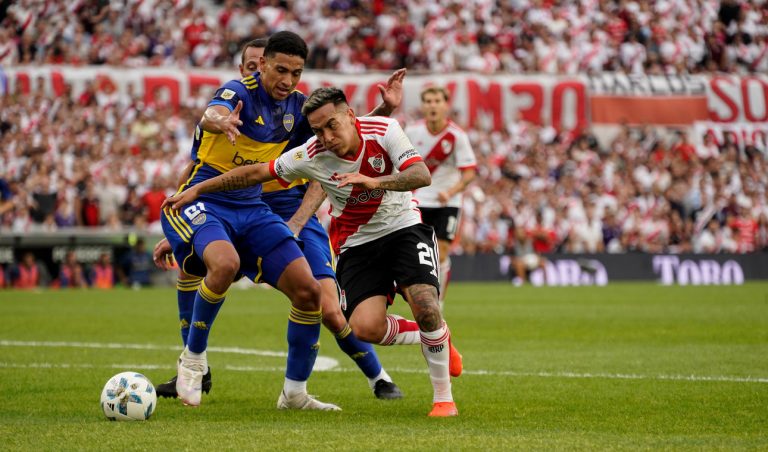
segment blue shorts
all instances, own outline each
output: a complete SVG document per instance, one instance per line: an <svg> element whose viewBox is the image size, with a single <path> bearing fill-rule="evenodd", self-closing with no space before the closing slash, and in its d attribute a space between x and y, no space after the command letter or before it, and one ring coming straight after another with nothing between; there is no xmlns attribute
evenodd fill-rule
<svg viewBox="0 0 768 452"><path fill-rule="evenodd" d="M313 215L306 224L300 233L299 238L303 245L302 249L305 257L308 261L315 279L319 280L325 278L335 278L335 259L328 235L316 216ZM270 209L282 218L286 223L291 218L298 208L300 202L291 202L288 200L280 200L264 196L265 203L269 205Z"/></svg>
<svg viewBox="0 0 768 452"><path fill-rule="evenodd" d="M166 210L161 217L161 221L164 233L172 247L174 256L185 273L203 278L207 271L202 258L204 250L212 241L223 240L230 242L236 249L240 258L240 273L256 282L266 282L273 286L277 286L277 281L289 264L303 255L296 240L287 225L263 203L252 203L246 206L240 205L226 205L208 200L204 200L185 207L182 211L174 214Z"/></svg>
<svg viewBox="0 0 768 452"><path fill-rule="evenodd" d="M314 215L306 224L300 233L299 238L303 244L303 252L310 265L314 278L318 280L325 278L335 278L335 260L327 233L317 218Z"/></svg>

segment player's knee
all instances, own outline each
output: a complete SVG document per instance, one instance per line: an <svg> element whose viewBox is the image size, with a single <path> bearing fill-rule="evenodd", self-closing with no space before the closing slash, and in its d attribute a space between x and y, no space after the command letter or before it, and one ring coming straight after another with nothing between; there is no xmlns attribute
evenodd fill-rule
<svg viewBox="0 0 768 452"><path fill-rule="evenodd" d="M346 326L347 322L345 318L339 309L333 310L334 309L328 310L323 306L322 318L322 322L325 327L335 334L341 332L344 328Z"/></svg>
<svg viewBox="0 0 768 452"><path fill-rule="evenodd" d="M442 326L442 317L438 301L436 296L434 297L429 296L419 300L411 304L415 320L419 326L420 329L424 331L434 331L438 329Z"/></svg>
<svg viewBox="0 0 768 452"><path fill-rule="evenodd" d="M312 310L316 310L320 308L320 299L321 291L320 284L313 278L307 278L309 279L299 281L292 292L291 299L293 305L301 309Z"/></svg>
<svg viewBox="0 0 768 452"><path fill-rule="evenodd" d="M384 337L384 333L376 330L367 329L363 329L359 332L357 332L353 329L355 331L355 335L362 341L370 343L378 344L382 341Z"/></svg>
<svg viewBox="0 0 768 452"><path fill-rule="evenodd" d="M235 256L223 254L225 255L220 255L213 258L208 262L209 266L208 270L213 276L233 280L240 267L240 262L239 257L235 254Z"/></svg>
<svg viewBox="0 0 768 452"><path fill-rule="evenodd" d="M356 337L364 342L375 343L380 343L386 333L386 323L381 323L352 318L349 323Z"/></svg>

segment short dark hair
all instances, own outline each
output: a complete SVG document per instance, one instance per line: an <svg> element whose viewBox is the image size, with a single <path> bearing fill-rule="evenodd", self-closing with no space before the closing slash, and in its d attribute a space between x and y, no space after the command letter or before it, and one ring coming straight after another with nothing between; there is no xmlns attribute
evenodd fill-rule
<svg viewBox="0 0 768 452"><path fill-rule="evenodd" d="M248 48L265 48L268 42L268 38L257 38L252 40L251 40L244 44L241 50L241 64L245 64L245 53Z"/></svg>
<svg viewBox="0 0 768 452"><path fill-rule="evenodd" d="M305 117L327 104L331 103L335 106L344 104L348 104L347 99L344 93L341 89L333 87L324 87L314 90L306 100L302 108L302 113Z"/></svg>
<svg viewBox="0 0 768 452"><path fill-rule="evenodd" d="M298 56L304 60L306 60L308 53L308 49L306 43L298 34L288 31L280 31L270 36L266 45L264 55L267 57L273 57L275 54L280 53L293 56Z"/></svg>

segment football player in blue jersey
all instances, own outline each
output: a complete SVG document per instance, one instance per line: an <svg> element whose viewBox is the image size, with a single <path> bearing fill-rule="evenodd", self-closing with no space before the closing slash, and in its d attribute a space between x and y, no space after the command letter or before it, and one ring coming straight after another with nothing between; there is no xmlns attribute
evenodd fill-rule
<svg viewBox="0 0 768 452"><path fill-rule="evenodd" d="M293 255L267 258L263 253L273 253L262 243L254 243L253 236L271 237L258 228L225 218L224 225L232 240L228 241L208 232L199 233L211 238L195 240L189 230L210 223L203 218L210 217L210 202L217 202L217 215L234 202L243 205L231 196L252 199L252 195L233 191L224 198L208 201L176 216L166 212L167 234L181 267L181 274L178 282L180 315L186 348L180 361L176 391L162 389L170 396L178 392L184 402L191 405L199 404L201 390L210 390L210 372L199 378L207 369L204 352L205 338L227 287L211 288L208 281L212 269L201 267L199 255L206 264L204 245L225 253L225 260L229 262L239 258L240 272L256 281L265 281L283 291L292 301L292 313L289 319L289 355L285 386L278 405L282 408L305 408L328 409L327 405L306 396L305 384L310 370L297 364L296 355L304 360L302 336L294 331L308 330L304 326L315 321L308 302L300 297L305 293L296 287L286 287L290 281L304 281L290 272ZM262 71L228 83L218 90L196 132L195 163L191 176L182 189L221 172L246 164L270 160L312 136L300 111L306 96L294 90L303 69L306 47L300 37L287 31L275 34L261 59ZM380 398L400 398L402 394L378 361L371 345L358 340L352 333L338 306L338 296L328 236L313 214L325 195L315 185L308 190L304 182L285 189L277 184L263 187L262 200L290 226L291 231L300 237L313 278L319 280L323 323L335 335L340 348L352 357L367 377L375 395ZM384 102L372 113L389 115L400 103L404 69L393 74L386 86L380 86ZM240 69L242 75L252 72L259 42L250 42L244 49ZM210 264L215 266L222 256L217 254ZM216 238L229 244L220 248ZM163 254L156 249L155 257ZM305 196L305 207L300 207Z"/></svg>
<svg viewBox="0 0 768 452"><path fill-rule="evenodd" d="M195 295L203 278L187 274L180 269L177 281L177 298L181 337L185 348L187 343L189 328L193 310ZM241 50L241 61L239 65L239 72L243 78L259 70L259 63L267 43L267 38L257 38L246 43ZM164 270L169 270L174 267L172 249L167 239L163 238L155 246L153 253L153 258L155 265ZM180 176L176 186L182 186L190 175L197 159L197 152L200 142L201 131L196 126L191 155L191 160L185 169L181 171ZM178 377L175 376L169 380L156 386L157 395L163 397L177 398L176 383ZM209 367L202 380L202 391L208 393L212 386L212 378Z"/></svg>

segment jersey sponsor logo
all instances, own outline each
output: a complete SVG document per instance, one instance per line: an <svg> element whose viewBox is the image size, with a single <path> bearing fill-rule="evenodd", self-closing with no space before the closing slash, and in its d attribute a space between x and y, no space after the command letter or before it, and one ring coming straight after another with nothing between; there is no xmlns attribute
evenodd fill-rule
<svg viewBox="0 0 768 452"><path fill-rule="evenodd" d="M254 160L246 159L239 154L240 153L236 151L235 155L233 156L232 163L237 166L251 165L252 164L261 163L257 160Z"/></svg>
<svg viewBox="0 0 768 452"><path fill-rule="evenodd" d="M410 149L399 156L399 160L402 162L403 161L409 160L411 158L419 156L418 152L414 149Z"/></svg>
<svg viewBox="0 0 768 452"><path fill-rule="evenodd" d="M345 199L341 198L336 198L343 202L347 205L352 206L365 203L372 200L381 198L384 196L385 190L378 189L374 189L369 191L368 190L360 192L355 196L350 196Z"/></svg>
<svg viewBox="0 0 768 452"><path fill-rule="evenodd" d="M289 132L293 129L295 120L293 114L290 114L290 113L283 116L283 124L286 130Z"/></svg>
<svg viewBox="0 0 768 452"><path fill-rule="evenodd" d="M303 159L303 152L299 151L297 151L294 155L294 160L296 160L298 161Z"/></svg>
<svg viewBox="0 0 768 452"><path fill-rule="evenodd" d="M259 115L258 118L255 119L254 122L260 125L264 125L265 124L263 119L261 115Z"/></svg>
<svg viewBox="0 0 768 452"><path fill-rule="evenodd" d="M367 159L371 167L379 173L383 173L385 170L385 166L386 166L384 158L382 154L377 154Z"/></svg>
<svg viewBox="0 0 768 452"><path fill-rule="evenodd" d="M281 161L279 159L274 161L274 170L277 175L281 177L283 177L285 173L285 168Z"/></svg>
<svg viewBox="0 0 768 452"><path fill-rule="evenodd" d="M431 353L439 353L443 350L444 346L444 344L438 344L440 345L433 346L429 346L428 349Z"/></svg>
<svg viewBox="0 0 768 452"><path fill-rule="evenodd" d="M329 178L329 180L334 182L338 182L340 181L339 174L336 172L334 172Z"/></svg>
<svg viewBox="0 0 768 452"><path fill-rule="evenodd" d="M345 290L341 290L340 296L339 299L339 304L342 311L346 311L347 307L347 302Z"/></svg>
<svg viewBox="0 0 768 452"><path fill-rule="evenodd" d="M221 94L221 98L227 100L232 99L235 95L236 94L235 91L229 89L225 89Z"/></svg>

